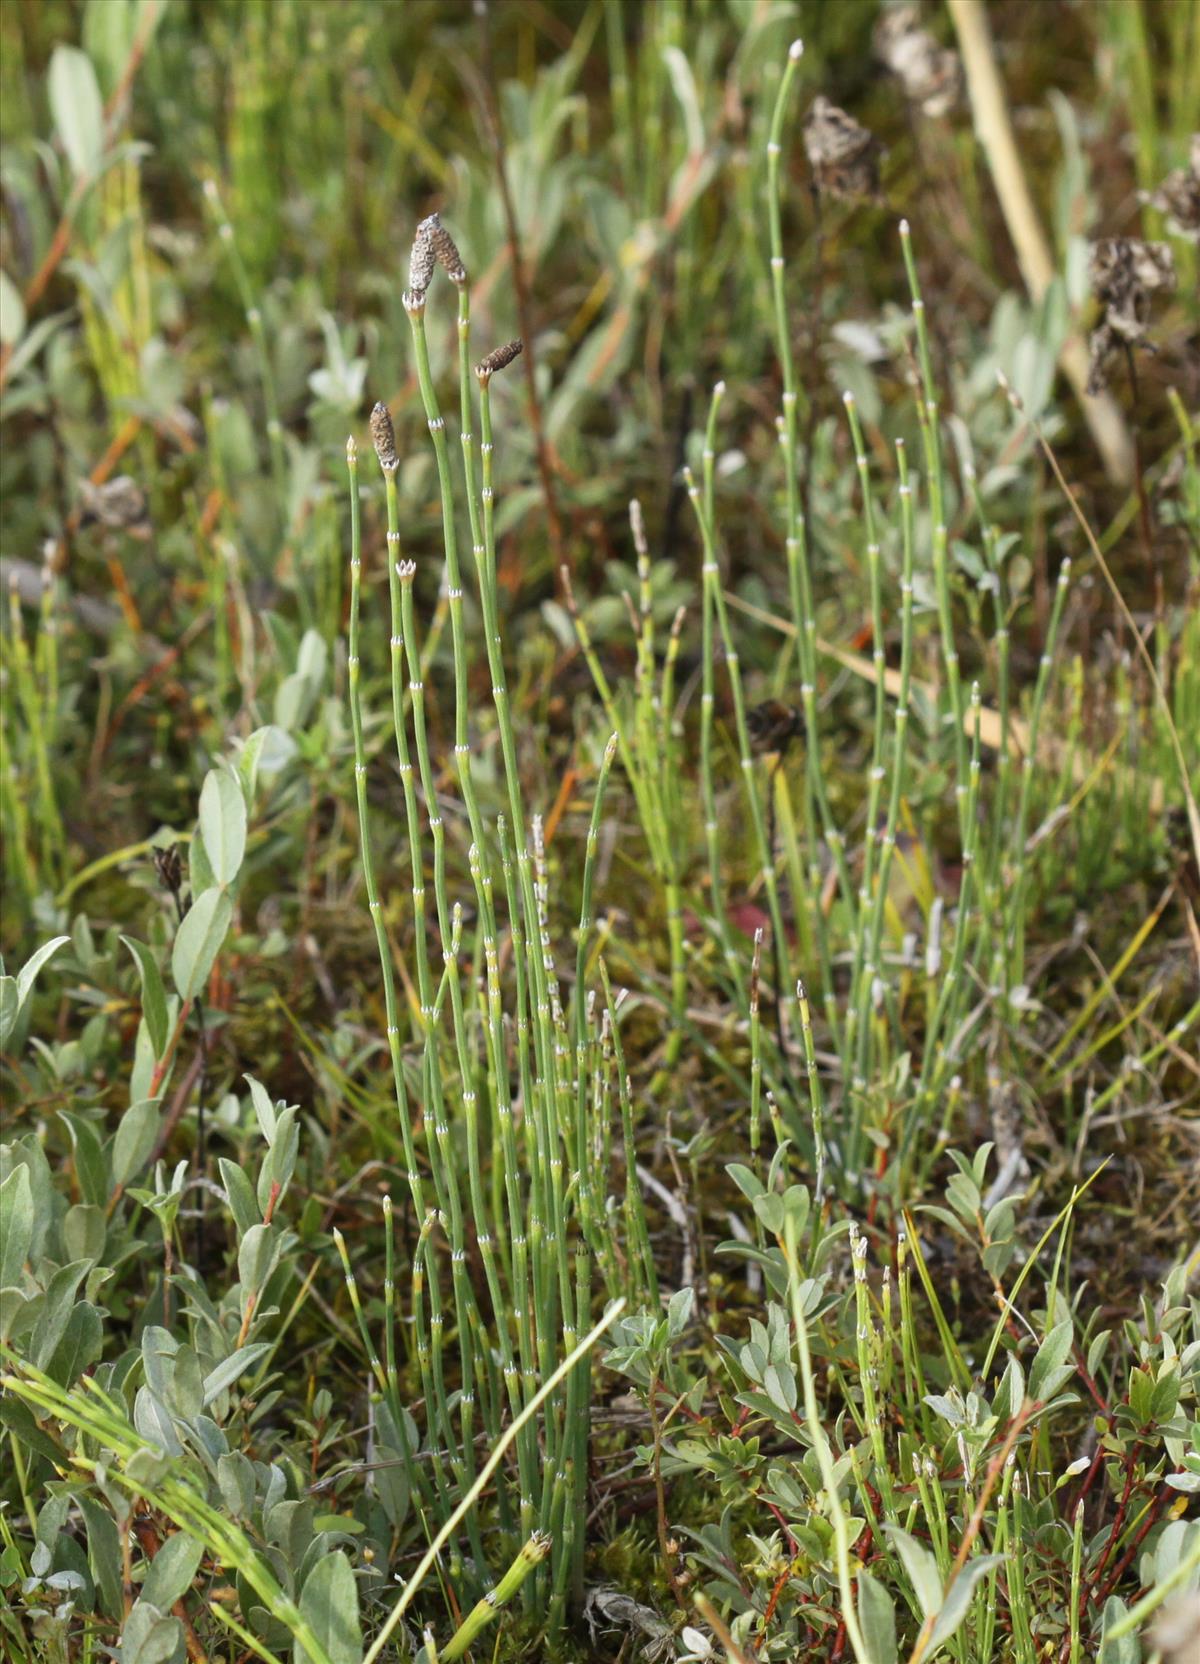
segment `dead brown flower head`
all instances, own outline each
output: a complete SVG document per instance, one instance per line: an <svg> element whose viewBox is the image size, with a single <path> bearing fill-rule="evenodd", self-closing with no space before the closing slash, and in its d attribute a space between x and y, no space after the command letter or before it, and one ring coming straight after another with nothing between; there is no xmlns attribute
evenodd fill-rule
<svg viewBox="0 0 1200 1664"><path fill-rule="evenodd" d="M1143 195L1143 199L1163 213L1171 232L1192 242L1200 242L1200 132L1191 136L1189 167L1174 170L1165 177L1156 191Z"/></svg>
<svg viewBox="0 0 1200 1664"><path fill-rule="evenodd" d="M1107 238L1092 244L1089 259L1089 277L1092 291L1104 309L1102 319L1090 338L1090 371L1088 391L1095 394L1107 387L1108 361L1120 345L1141 345L1153 351L1145 336L1153 295L1172 291L1176 281L1173 253L1168 245L1125 238Z"/></svg>
<svg viewBox="0 0 1200 1664"><path fill-rule="evenodd" d="M776 699L770 699L748 709L746 713L747 728L752 750L757 754L785 754L794 739L803 734L804 722L801 710Z"/></svg>
<svg viewBox="0 0 1200 1664"><path fill-rule="evenodd" d="M818 187L822 193L841 200L853 201L865 198L874 202L880 202L879 167L884 151L881 141L846 112L820 94L814 101L804 123L804 147Z"/></svg>
<svg viewBox="0 0 1200 1664"><path fill-rule="evenodd" d="M941 47L933 36L920 25L920 7L910 2L889 7L881 14L874 32L875 54L902 83L906 96L929 117L940 117L949 113L960 102L963 85L962 65L957 52Z"/></svg>
<svg viewBox="0 0 1200 1664"><path fill-rule="evenodd" d="M135 537L148 537L150 529L146 497L139 485L128 475L120 475L98 485L87 478L79 479L79 491L81 507L81 525L100 524L110 529L124 531Z"/></svg>

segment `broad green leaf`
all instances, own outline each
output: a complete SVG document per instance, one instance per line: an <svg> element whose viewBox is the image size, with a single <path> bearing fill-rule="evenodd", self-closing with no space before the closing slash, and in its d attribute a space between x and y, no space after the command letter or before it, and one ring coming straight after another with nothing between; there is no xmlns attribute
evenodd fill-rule
<svg viewBox="0 0 1200 1664"><path fill-rule="evenodd" d="M266 1281L274 1264L277 1250L276 1233L273 1226L264 1224L255 1226L245 1233L239 1246L238 1259L238 1269L244 1297L251 1292L256 1293Z"/></svg>
<svg viewBox="0 0 1200 1664"><path fill-rule="evenodd" d="M150 1157L159 1131L159 1099L149 1098L132 1104L122 1117L114 1138L111 1157L111 1175L113 1186L124 1186L141 1171Z"/></svg>
<svg viewBox="0 0 1200 1664"><path fill-rule="evenodd" d="M232 915L233 902L226 890L211 887L197 897L177 932L172 955L172 973L179 995L186 1001L194 999L203 988L227 933Z"/></svg>
<svg viewBox="0 0 1200 1664"><path fill-rule="evenodd" d="M255 1496L255 1480L254 1469L248 1458L239 1451L220 1456L217 1465L217 1481L225 1507L236 1518L248 1518L253 1508Z"/></svg>
<svg viewBox="0 0 1200 1664"><path fill-rule="evenodd" d="M149 1324L142 1330L141 1343L141 1354L146 1384L155 1395L165 1400L170 1390L174 1359L178 1353L180 1344L169 1330L160 1325Z"/></svg>
<svg viewBox="0 0 1200 1664"><path fill-rule="evenodd" d="M18 1163L0 1186L0 1287L18 1286L22 1279L22 1269L28 1257L33 1234L34 1214L30 1171L24 1163Z"/></svg>
<svg viewBox="0 0 1200 1664"><path fill-rule="evenodd" d="M80 1283L93 1264L90 1260L81 1260L60 1268L53 1274L46 1289L43 1305L29 1345L29 1355L37 1368L45 1369L61 1342L74 1306L76 1292Z"/></svg>
<svg viewBox="0 0 1200 1664"><path fill-rule="evenodd" d="M216 879L206 850L203 836L198 827L188 846L188 874L190 886L193 897L197 897L210 888L216 886Z"/></svg>
<svg viewBox="0 0 1200 1664"><path fill-rule="evenodd" d="M87 0L82 32L82 43L96 68L99 82L106 97L111 96L118 86L121 74L128 60L135 33L135 12L133 0Z"/></svg>
<svg viewBox="0 0 1200 1664"><path fill-rule="evenodd" d="M108 1161L94 1125L76 1112L60 1110L60 1117L67 1126L72 1139L75 1170L84 1200L96 1206L107 1207L110 1191ZM37 1227L35 1222L35 1241Z"/></svg>
<svg viewBox="0 0 1200 1664"><path fill-rule="evenodd" d="M785 1214L785 1207L782 1197L775 1193L764 1193L753 1199L754 1211L765 1228L775 1236L780 1235L783 1229Z"/></svg>
<svg viewBox="0 0 1200 1664"><path fill-rule="evenodd" d="M963 1566L941 1606L930 1637L930 1653L953 1635L961 1624L969 1608L976 1584L990 1571L1001 1564L1004 1558L1000 1555L986 1555L969 1561Z"/></svg>
<svg viewBox="0 0 1200 1664"><path fill-rule="evenodd" d="M247 823L245 800L240 783L226 770L213 769L206 777L200 796L199 819L205 847L217 885L227 885L232 883L241 867L245 851Z"/></svg>
<svg viewBox="0 0 1200 1664"><path fill-rule="evenodd" d="M141 1589L141 1599L163 1610L169 1609L191 1586L204 1554L204 1544L180 1530L164 1542L154 1557Z"/></svg>
<svg viewBox="0 0 1200 1664"><path fill-rule="evenodd" d="M16 1026L19 1010L16 978L8 975L0 975L0 1048L6 1046L9 1038Z"/></svg>
<svg viewBox="0 0 1200 1664"><path fill-rule="evenodd" d="M726 1171L742 1191L746 1198L753 1203L757 1197L763 1194L764 1187L760 1179L745 1165L736 1163L726 1165Z"/></svg>
<svg viewBox="0 0 1200 1664"><path fill-rule="evenodd" d="M274 1104L266 1090L256 1078L247 1074L245 1078L250 1090L252 1104L263 1136L269 1145L274 1142L277 1116Z"/></svg>
<svg viewBox="0 0 1200 1664"><path fill-rule="evenodd" d="M37 1454L46 1458L57 1468L63 1468L67 1460L65 1452L38 1424L29 1408L13 1394L0 1394L0 1427L12 1433L18 1442Z"/></svg>
<svg viewBox="0 0 1200 1664"><path fill-rule="evenodd" d="M169 1406L174 1414L184 1421L194 1421L203 1408L203 1378L201 1362L195 1350L188 1344L180 1348L175 1360Z"/></svg>
<svg viewBox="0 0 1200 1664"><path fill-rule="evenodd" d="M218 1162L227 1197L240 1237L254 1226L262 1222L250 1180L239 1165L222 1156Z"/></svg>
<svg viewBox="0 0 1200 1664"><path fill-rule="evenodd" d="M137 962L142 988L142 1008L156 1060L164 1056L169 1036L169 1025L165 990L157 963L149 947L134 938L122 936L122 940Z"/></svg>
<svg viewBox="0 0 1200 1664"><path fill-rule="evenodd" d="M121 1653L121 1664L172 1664L177 1655L183 1657L183 1631L179 1620L172 1616L165 1615L150 1603L140 1600L134 1604L123 1627Z"/></svg>
<svg viewBox="0 0 1200 1664"><path fill-rule="evenodd" d="M180 1456L183 1452L183 1447L177 1434L173 1420L167 1408L152 1390L147 1387L140 1387L135 1395L133 1418L135 1427L142 1438L169 1456Z"/></svg>
<svg viewBox="0 0 1200 1664"><path fill-rule="evenodd" d="M671 1296L668 1306L668 1335L670 1339L675 1339L683 1332L691 1318L694 1301L694 1291L691 1286L677 1291Z"/></svg>
<svg viewBox="0 0 1200 1664"><path fill-rule="evenodd" d="M100 1594L102 1607L108 1617L119 1622L123 1614L122 1589L122 1563L120 1539L113 1516L86 1491L79 1491L75 1498L79 1505L87 1526L88 1561L93 1581Z"/></svg>
<svg viewBox="0 0 1200 1664"><path fill-rule="evenodd" d="M864 1569L858 1573L858 1598L860 1626L871 1664L896 1664L898 1656L895 1629L895 1615L892 1597L879 1579Z"/></svg>
<svg viewBox="0 0 1200 1664"><path fill-rule="evenodd" d="M8 362L8 382L16 381L23 369L27 369L50 338L63 328L72 314L63 312L53 313L47 318L41 318L23 335Z"/></svg>
<svg viewBox="0 0 1200 1664"><path fill-rule="evenodd" d="M203 1403L205 1408L243 1374L264 1354L270 1350L269 1343L259 1342L240 1348L205 1376L203 1386Z"/></svg>
<svg viewBox="0 0 1200 1664"><path fill-rule="evenodd" d="M796 1409L798 1399L797 1388L794 1373L787 1365L768 1364L763 1372L762 1383L764 1390L773 1403L787 1415Z"/></svg>
<svg viewBox="0 0 1200 1664"><path fill-rule="evenodd" d="M343 1551L338 1550L319 1561L305 1582L300 1600L301 1610L332 1664L360 1664L363 1646L359 1617L357 1584L349 1560ZM309 1657L298 1645L294 1656L298 1661Z"/></svg>
<svg viewBox="0 0 1200 1664"><path fill-rule="evenodd" d="M71 937L61 934L39 947L21 969L17 979L19 1005L23 1005L41 968Z"/></svg>
<svg viewBox="0 0 1200 1664"><path fill-rule="evenodd" d="M942 1604L942 1581L933 1553L908 1532L899 1526L885 1522L883 1527L901 1559L925 1617L938 1612Z"/></svg>
<svg viewBox="0 0 1200 1664"><path fill-rule="evenodd" d="M1073 1322L1068 1318L1051 1329L1044 1339L1030 1367L1028 1383L1028 1396L1036 1402L1044 1402L1053 1397L1055 1393L1074 1372L1074 1366L1063 1361L1069 1357L1073 1340Z"/></svg>
<svg viewBox="0 0 1200 1664"><path fill-rule="evenodd" d="M265 1217L270 1206L272 1189L276 1191L275 1206L286 1191L294 1170L299 1148L299 1127L296 1122L297 1110L289 1106L278 1114L269 1152L261 1168L257 1188L257 1199L259 1208Z"/></svg>
<svg viewBox="0 0 1200 1664"><path fill-rule="evenodd" d="M294 752L295 744L281 729L272 725L266 725L257 729L247 738L237 759L237 769L249 804L253 804L256 796L258 776L261 771L268 774L278 772Z"/></svg>
<svg viewBox="0 0 1200 1664"><path fill-rule="evenodd" d="M1140 1642L1136 1633L1127 1633L1116 1639L1110 1638L1110 1633L1127 1615L1127 1606L1118 1596L1110 1596L1106 1601L1102 1612L1100 1645L1096 1664L1139 1664L1142 1656Z"/></svg>
<svg viewBox="0 0 1200 1664"><path fill-rule="evenodd" d="M99 167L103 151L103 108L95 70L87 54L75 47L60 45L52 53L48 77L48 96L56 130L77 180L91 177Z"/></svg>
<svg viewBox="0 0 1200 1664"><path fill-rule="evenodd" d="M20 291L5 272L0 271L0 344L11 347L19 340L24 331L26 318L24 303Z"/></svg>
<svg viewBox="0 0 1200 1664"><path fill-rule="evenodd" d="M63 1388L71 1387L82 1373L99 1360L103 1349L103 1329L100 1310L85 1300L76 1303L70 1310L63 1336L44 1365L47 1374Z"/></svg>
<svg viewBox="0 0 1200 1664"><path fill-rule="evenodd" d="M69 1259L73 1261L86 1258L96 1263L102 1258L106 1236L106 1218L104 1209L93 1204L81 1203L70 1207L63 1220L61 1228L63 1245Z"/></svg>

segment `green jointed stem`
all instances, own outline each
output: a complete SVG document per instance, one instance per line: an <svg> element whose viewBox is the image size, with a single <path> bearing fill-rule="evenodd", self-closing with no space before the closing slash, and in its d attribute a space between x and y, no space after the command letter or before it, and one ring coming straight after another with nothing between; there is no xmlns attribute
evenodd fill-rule
<svg viewBox="0 0 1200 1664"><path fill-rule="evenodd" d="M801 1292L802 1271L798 1251L795 1216L789 1213L785 1216L783 1241L793 1328L802 1378L804 1414L810 1439L815 1449L834 1537L834 1556L840 1593L842 1618L857 1664L870 1664L870 1657L859 1624L850 1568L850 1538L829 1443L817 1398L808 1332L808 1321Z"/></svg>
<svg viewBox="0 0 1200 1664"><path fill-rule="evenodd" d="M355 758L355 781L360 833L360 852L369 911L375 931L383 981L388 1045L410 1191L417 1218L424 1217L425 1207L422 1184L417 1162L400 1043L397 1006L390 944L385 930L370 841L370 827L360 688L361 531L356 448L352 438L347 445L347 463L350 480L351 523L351 596L349 630L348 685Z"/></svg>
<svg viewBox="0 0 1200 1664"><path fill-rule="evenodd" d="M754 934L749 1003L749 1038L751 1063L750 1146L752 1158L757 1158L760 1140L762 1070L760 1006L760 978L763 931L759 926Z"/></svg>
<svg viewBox="0 0 1200 1664"><path fill-rule="evenodd" d="M726 972L736 992L740 1007L746 1009L746 993L740 957L733 942L725 901L713 763L713 731L715 715L715 673L716 655L714 633L715 603L710 585L702 584L701 713L701 790L708 864L711 914L724 957ZM709 524L715 524L715 439L719 408L726 389L722 380L712 389L703 456L704 512Z"/></svg>
<svg viewBox="0 0 1200 1664"><path fill-rule="evenodd" d="M468 1614L450 1642L439 1651L439 1659L447 1664L463 1655L487 1625L494 1621L502 1610L520 1590L531 1572L550 1552L552 1540L546 1533L534 1532L523 1545L516 1558L498 1583Z"/></svg>
<svg viewBox="0 0 1200 1664"><path fill-rule="evenodd" d="M1006 992L1024 983L1024 915L1023 900L1027 869L1026 836L1042 715L1070 580L1071 564L1068 558L1060 567L1047 635L1039 665L1028 728L1028 746L1022 764L1022 780L1017 817L1012 846L1013 868L1011 879L1012 897L1009 916L1014 922L1004 966Z"/></svg>
<svg viewBox="0 0 1200 1664"><path fill-rule="evenodd" d="M798 981L796 986L806 1073L809 1089L812 1126L816 1165L814 1196L818 1217L824 1197L824 1187L826 1156L823 1121L823 1096L812 1030L810 1007L803 981Z"/></svg>
<svg viewBox="0 0 1200 1664"><path fill-rule="evenodd" d="M847 1157L851 1170L857 1171L859 1157L857 1132L864 1110L863 1096L866 1089L872 989L875 973L870 938L880 795L885 774L884 763L886 690L880 552L866 451L855 400L849 392L842 395L854 441L861 493L868 561L875 683L872 759L869 773L862 873L859 887L849 1011L846 1022L846 1053L854 1064L850 1084L854 1126Z"/></svg>
<svg viewBox="0 0 1200 1664"><path fill-rule="evenodd" d="M744 787L754 829L756 853L768 901L768 908L783 975L788 975L788 956L773 862L770 855L762 804L754 775L754 765L745 713L745 704L738 657L730 625L719 573L712 525L704 511L699 490L689 469L684 477L701 532L703 545L703 581L711 596L720 633L734 702L737 740Z"/></svg>
<svg viewBox="0 0 1200 1664"><path fill-rule="evenodd" d="M971 710L974 718L971 757L968 772L966 838L962 853L962 871L951 965L942 977L932 1017L927 1026L921 1071L921 1087L915 1111L906 1118L900 1141L901 1163L908 1156L918 1128L925 1128L928 1112L939 1097L947 1067L953 1067L960 1060L967 1033L960 1025L970 988L964 973L966 946L973 924L973 906L976 883L976 857L979 838L977 809L980 779L980 690L977 682L971 688ZM942 1151L956 1097L948 1093L943 1110L942 1137L930 1147L926 1161L931 1163ZM949 1046L939 1053L943 1031L948 1026L954 1030Z"/></svg>
<svg viewBox="0 0 1200 1664"><path fill-rule="evenodd" d="M817 833L818 818L838 873L839 885L852 918L855 911L852 885L840 831L834 822L823 773L818 738L816 620L807 532L801 509L798 476L798 387L787 312L783 243L781 170L784 120L795 74L804 50L798 39L791 45L772 114L767 151L770 260L776 339L783 379L782 416L778 424L780 445L784 453L786 500L786 547L790 604L797 641L802 707L806 724L805 826L808 843L809 894L805 902L797 895L795 907L807 906L823 967L829 964L825 916L817 901L821 886ZM840 1052L844 1048L832 989L827 985L824 995L831 1033Z"/></svg>
<svg viewBox="0 0 1200 1664"><path fill-rule="evenodd" d="M398 496L396 482L397 463L381 463L384 474L387 510L387 567L391 631L389 645L393 724L398 767L404 794L412 881L413 928L422 1026L427 1022L433 999L427 940L424 865L420 821L405 719L404 644L400 570L401 560Z"/></svg>
<svg viewBox="0 0 1200 1664"><path fill-rule="evenodd" d="M943 454L925 308L918 277L908 220L901 220L899 229L917 336L923 396L916 401L929 478L930 509L933 527L933 576L949 698L956 767L956 783L961 835L966 838L965 807L967 766L967 753L959 660L955 642L949 583Z"/></svg>

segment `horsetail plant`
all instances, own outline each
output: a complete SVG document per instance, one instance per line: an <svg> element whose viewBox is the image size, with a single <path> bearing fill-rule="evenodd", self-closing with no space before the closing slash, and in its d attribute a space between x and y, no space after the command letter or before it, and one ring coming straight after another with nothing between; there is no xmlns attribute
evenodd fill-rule
<svg viewBox="0 0 1200 1664"><path fill-rule="evenodd" d="M574 1369L548 1396L538 1424L525 1412L591 1324L595 1265L609 1292L645 1296L649 1254L620 1269L607 1241L608 1117L627 1089L612 1082L618 1063L609 1008L597 1008L587 991L598 834L606 781L620 738L614 734L600 760L585 855L572 1006L563 999L550 928L541 822L527 815L506 681L496 568L491 379L519 354L515 341L470 364L470 280L453 240L434 215L416 231L406 301L420 391L436 460L453 667L455 779L470 831L467 867L475 906L472 925L452 893L446 786L435 765L426 678L436 668L422 649L415 562L403 557L396 440L387 407L376 405L369 424L385 491L392 727L405 805L417 1007L402 1012L372 848L361 647L366 591L356 446L348 444L351 505L350 704L364 882L379 951L392 1078L417 1239L406 1323L393 1254L393 1202L387 1202L388 1265L382 1346L370 1334L347 1250L339 1243L377 1407L433 1518L449 1519L457 1498L478 1494L477 1440L495 1444L507 1423L515 1429L515 1475L498 1474L494 1516L516 1559L495 1590L478 1507L470 1508L447 1541L447 1572L458 1601L472 1597L471 1635L511 1597L555 1632L582 1589L590 1389L586 1369ZM464 498L508 811L489 826L476 786L470 731L470 653L456 519ZM454 470L425 335L426 307L439 264L457 288L462 471ZM402 1389L411 1367L421 1382L425 1429L418 1433ZM477 1249L484 1276L479 1288L467 1273L468 1255ZM427 860L432 860L433 907L426 902ZM503 973L507 932L512 973ZM481 439L476 470L476 398Z"/></svg>
<svg viewBox="0 0 1200 1664"><path fill-rule="evenodd" d="M783 507L790 622L782 628L795 645L805 756L797 818L782 767L757 772L746 725L747 700L721 574L714 462L723 382L714 389L704 446L704 488L684 470L700 533L702 598L700 772L713 930L755 1037L753 1069L794 1104L793 1067L810 1076L816 1052L810 1025L801 1048L779 1028L780 1055L762 1045L756 1017L741 995L744 979L722 902L725 875L714 742L718 664L725 667L755 875L764 892L779 999L794 982L776 859L790 876L790 922L836 1058L817 1140L792 1109L788 1131L844 1192L875 1187L894 1162L891 1182L901 1185L916 1148L931 1158L949 1135L958 1099L953 1084L965 1045L990 1014L990 999L1009 998L1023 962L1020 900L1040 729L1071 570L1064 562L1023 741L1022 790L1015 815L1009 817L1008 752L1014 732L1008 662L1008 622L999 575L993 583L1000 767L997 810L984 840L980 826L982 695L976 686L965 696L957 643L950 564L950 496L925 311L908 222L899 225L916 341L915 411L924 470L914 476L903 440L897 441L895 493L874 482L855 398L843 396L859 483L872 657L861 668L873 686L861 849L854 850L836 821L823 763L818 681L821 659L832 651L818 634L819 593L802 481L797 412L801 396L790 337L782 223L782 150L785 113L803 50L793 45L776 95L767 149L766 191L773 306L783 390L776 426L783 458ZM952 908L898 849L913 821L905 797L920 641L914 597L918 581L932 597L940 682L921 686L936 751L947 743L963 878ZM927 1003L917 1067L908 1033L914 990L892 892L898 864L921 905L926 933ZM886 656L885 548L899 548L899 671L888 670ZM1000 558L972 468L965 474L986 560L994 570ZM893 1082L910 1100L904 1110L879 1082ZM784 833L778 856L768 826ZM896 698L895 719L887 721L888 696ZM873 1150L874 1174L864 1175L864 1161Z"/></svg>

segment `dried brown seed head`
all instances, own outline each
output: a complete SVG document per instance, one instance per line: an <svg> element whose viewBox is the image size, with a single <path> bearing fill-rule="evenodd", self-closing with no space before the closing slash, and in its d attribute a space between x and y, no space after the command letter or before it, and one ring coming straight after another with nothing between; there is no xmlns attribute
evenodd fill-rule
<svg viewBox="0 0 1200 1664"><path fill-rule="evenodd" d="M393 424L386 404L377 401L372 410L369 421L370 433L377 456L382 467L387 471L393 471L399 466L399 459L396 450Z"/></svg>
<svg viewBox="0 0 1200 1664"><path fill-rule="evenodd" d="M523 352L523 340L515 339L495 349L478 362L475 368L476 375L482 380L487 380L493 374L511 364Z"/></svg>
<svg viewBox="0 0 1200 1664"><path fill-rule="evenodd" d="M876 202L880 201L879 166L885 151L880 141L846 112L820 94L814 101L804 124L804 145L819 191L832 197L849 201L865 198Z"/></svg>
<svg viewBox="0 0 1200 1664"><path fill-rule="evenodd" d="M802 713L799 708L790 706L779 700L770 699L746 711L746 722L752 750L759 755L786 752L793 740L803 732L804 724Z"/></svg>
<svg viewBox="0 0 1200 1664"><path fill-rule="evenodd" d="M908 99L919 105L925 115L938 118L947 114L960 102L963 85L961 62L956 52L940 47L934 37L920 25L920 7L910 2L890 7L881 14L874 33L875 53L901 81Z"/></svg>
<svg viewBox="0 0 1200 1664"><path fill-rule="evenodd" d="M96 484L88 478L79 479L79 492L82 510L81 523L85 525L97 522L111 529L123 530L135 535L145 536L150 532L146 498L142 490L130 476L120 475L101 484Z"/></svg>
<svg viewBox="0 0 1200 1664"><path fill-rule="evenodd" d="M1142 199L1158 209L1166 217L1169 229L1175 234L1192 242L1200 243L1200 132L1191 136L1189 167L1174 170L1164 178L1157 190L1152 193L1143 193Z"/></svg>
<svg viewBox="0 0 1200 1664"><path fill-rule="evenodd" d="M182 863L177 846L172 845L165 848L156 848L152 850L152 858L160 883L173 895L178 894L182 884Z"/></svg>
<svg viewBox="0 0 1200 1664"><path fill-rule="evenodd" d="M1120 344L1140 344L1152 350L1145 338L1153 294L1170 292L1175 286L1176 278L1173 253L1168 245L1125 238L1106 238L1092 244L1089 256L1089 277L1092 291L1103 308L1103 317L1089 339L1090 369L1088 392L1097 393L1107 385L1107 362Z"/></svg>

